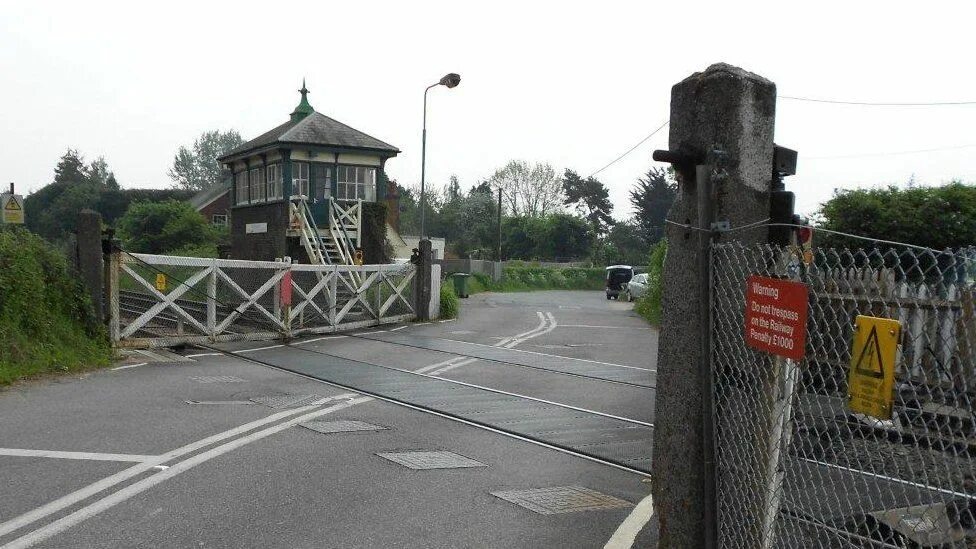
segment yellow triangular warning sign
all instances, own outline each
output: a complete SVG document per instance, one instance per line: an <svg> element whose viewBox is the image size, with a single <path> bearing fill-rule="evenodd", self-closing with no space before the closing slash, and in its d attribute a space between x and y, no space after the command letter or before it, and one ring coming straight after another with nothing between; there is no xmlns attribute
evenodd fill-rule
<svg viewBox="0 0 976 549"><path fill-rule="evenodd" d="M871 331L861 351L860 355L856 364L855 369L858 374L881 379L884 377L884 367L882 361L882 355L876 326L872 326Z"/></svg>
<svg viewBox="0 0 976 549"><path fill-rule="evenodd" d="M18 211L22 209L18 202L15 198L11 198L5 206L5 210L11 210Z"/></svg>

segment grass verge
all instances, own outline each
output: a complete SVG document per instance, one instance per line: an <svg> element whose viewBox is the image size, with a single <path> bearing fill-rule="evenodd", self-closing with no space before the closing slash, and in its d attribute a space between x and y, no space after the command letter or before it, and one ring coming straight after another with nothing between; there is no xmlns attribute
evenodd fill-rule
<svg viewBox="0 0 976 549"><path fill-rule="evenodd" d="M39 237L19 227L0 229L0 385L6 385L20 379L52 372L69 372L109 365L111 357L111 348L104 329L93 315L90 300L77 275L72 272L63 254Z"/></svg>
<svg viewBox="0 0 976 549"><path fill-rule="evenodd" d="M659 326L661 318L661 302L663 282L663 267L667 252L667 240L661 240L651 249L648 265L648 286L644 295L637 299L634 310L653 325Z"/></svg>

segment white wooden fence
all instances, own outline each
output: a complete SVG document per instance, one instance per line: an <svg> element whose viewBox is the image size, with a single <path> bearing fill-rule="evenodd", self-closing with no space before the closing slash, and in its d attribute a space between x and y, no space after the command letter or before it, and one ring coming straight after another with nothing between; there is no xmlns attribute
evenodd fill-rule
<svg viewBox="0 0 976 549"><path fill-rule="evenodd" d="M122 347L154 347L188 343L286 338L308 333L327 333L414 319L413 286L415 267L410 264L369 265L317 265L182 257L121 252L113 255L107 266L110 314L109 332L114 345Z"/></svg>

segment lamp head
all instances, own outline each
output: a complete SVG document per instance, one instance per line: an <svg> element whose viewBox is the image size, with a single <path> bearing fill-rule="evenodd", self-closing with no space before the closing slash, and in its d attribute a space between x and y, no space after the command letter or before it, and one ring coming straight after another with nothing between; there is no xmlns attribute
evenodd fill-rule
<svg viewBox="0 0 976 549"><path fill-rule="evenodd" d="M449 73L440 79L439 84L445 86L449 88L453 88L457 86L460 82L460 75L456 73Z"/></svg>

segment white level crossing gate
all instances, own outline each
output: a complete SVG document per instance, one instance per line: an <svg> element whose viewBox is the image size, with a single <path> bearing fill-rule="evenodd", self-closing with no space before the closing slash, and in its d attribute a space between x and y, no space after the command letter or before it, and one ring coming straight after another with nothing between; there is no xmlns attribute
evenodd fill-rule
<svg viewBox="0 0 976 549"><path fill-rule="evenodd" d="M154 347L184 343L271 339L311 333L326 333L414 319L413 286L415 267L411 264L357 265L316 265L184 257L121 252L112 255L107 267L109 281L110 335L115 345L126 347Z"/></svg>

